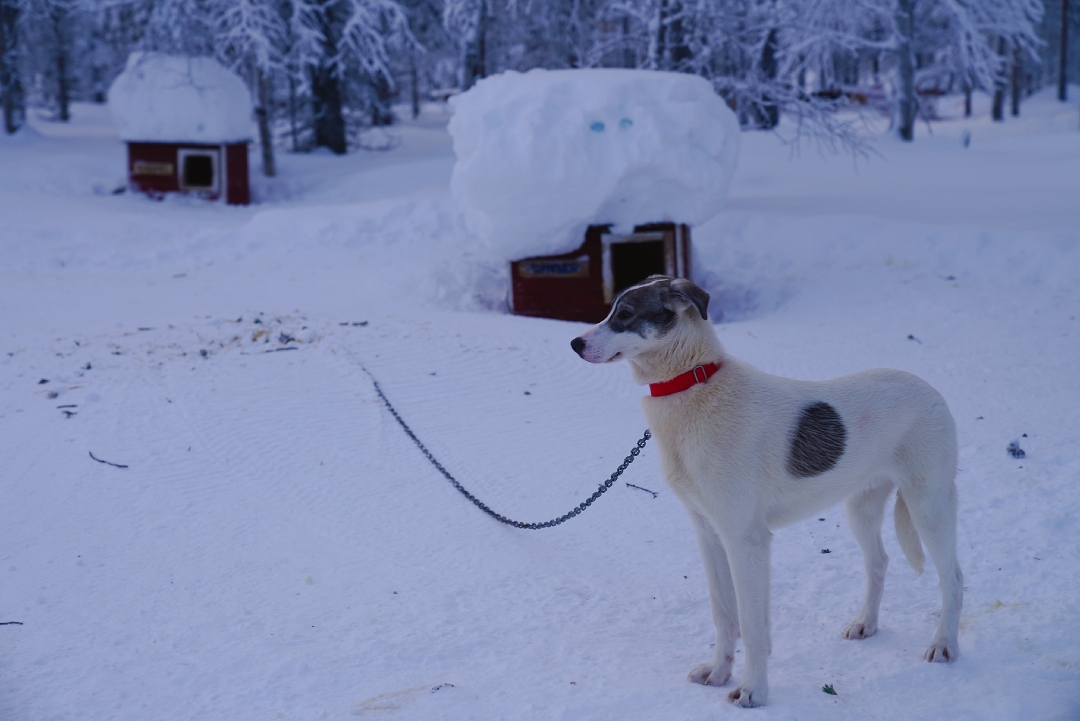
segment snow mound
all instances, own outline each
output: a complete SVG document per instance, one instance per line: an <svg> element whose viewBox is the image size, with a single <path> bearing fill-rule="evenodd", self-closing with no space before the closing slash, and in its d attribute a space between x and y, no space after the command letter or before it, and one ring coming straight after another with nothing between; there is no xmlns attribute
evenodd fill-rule
<svg viewBox="0 0 1080 721"><path fill-rule="evenodd" d="M109 106L122 141L222 143L246 141L252 137L252 105L248 89L240 78L211 58L173 56L156 53L131 53L124 71L114 81L108 93Z"/></svg>
<svg viewBox="0 0 1080 721"><path fill-rule="evenodd" d="M698 225L720 211L737 163L740 130L736 118L706 80L696 76L664 72L618 69L555 70L536 69L524 74L511 71L482 80L467 92L450 100L455 114L448 125L457 158L450 189L461 209L468 229L494 252L508 259L573 251L582 242L584 229L591 224L612 223L618 231L647 222L674 221Z"/></svg>

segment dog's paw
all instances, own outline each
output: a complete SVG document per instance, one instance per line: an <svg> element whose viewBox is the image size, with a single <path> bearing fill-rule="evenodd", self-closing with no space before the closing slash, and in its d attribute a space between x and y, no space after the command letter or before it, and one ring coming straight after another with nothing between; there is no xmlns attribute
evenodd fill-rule
<svg viewBox="0 0 1080 721"><path fill-rule="evenodd" d="M924 655L925 660L929 662L954 662L959 656L959 647L957 642L949 642L946 640L936 640L929 646Z"/></svg>
<svg viewBox="0 0 1080 721"><path fill-rule="evenodd" d="M744 683L740 683L735 689L728 693L728 700L734 704L746 708L758 707L765 705L767 694L767 688L751 688Z"/></svg>
<svg viewBox="0 0 1080 721"><path fill-rule="evenodd" d="M877 629L877 625L857 620L849 624L843 631L843 638L851 640L858 640L867 638L873 635Z"/></svg>
<svg viewBox="0 0 1080 721"><path fill-rule="evenodd" d="M688 679L692 682L704 685L719 686L725 685L730 679L733 660L726 660L719 664L712 662L699 665L690 672Z"/></svg>

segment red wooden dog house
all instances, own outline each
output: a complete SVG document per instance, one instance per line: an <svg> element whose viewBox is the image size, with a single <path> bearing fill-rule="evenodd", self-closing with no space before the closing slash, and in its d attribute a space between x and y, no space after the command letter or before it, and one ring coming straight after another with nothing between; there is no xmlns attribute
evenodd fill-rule
<svg viewBox="0 0 1080 721"><path fill-rule="evenodd" d="M250 200L248 149L252 127L252 106L249 91L241 79L209 57L170 56L157 53L132 53L125 70L118 76L109 90L109 105L121 139L127 143L129 187L156 197L173 192L194 194L211 200L223 199L230 204L248 204Z"/></svg>
<svg viewBox="0 0 1080 721"><path fill-rule="evenodd" d="M610 226L589 226L583 244L575 251L567 254L526 258L511 263L511 308L515 314L594 323L605 319L618 292L654 274L690 278L690 230L686 224L659 223L635 226L632 234L622 235L610 232Z"/></svg>
<svg viewBox="0 0 1080 721"><path fill-rule="evenodd" d="M128 141L128 178L131 189L156 196L171 192L194 193L211 200L223 197L229 205L247 205L250 201L247 141L216 144L177 142L146 142Z"/></svg>

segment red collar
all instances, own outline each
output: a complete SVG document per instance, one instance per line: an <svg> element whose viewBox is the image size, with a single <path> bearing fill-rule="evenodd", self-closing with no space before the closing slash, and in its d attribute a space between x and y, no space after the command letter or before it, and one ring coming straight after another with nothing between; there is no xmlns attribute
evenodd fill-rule
<svg viewBox="0 0 1080 721"><path fill-rule="evenodd" d="M669 395L686 390L699 383L704 383L718 371L720 366L716 363L709 363L704 365L700 365L667 381L650 384L651 397L657 397Z"/></svg>

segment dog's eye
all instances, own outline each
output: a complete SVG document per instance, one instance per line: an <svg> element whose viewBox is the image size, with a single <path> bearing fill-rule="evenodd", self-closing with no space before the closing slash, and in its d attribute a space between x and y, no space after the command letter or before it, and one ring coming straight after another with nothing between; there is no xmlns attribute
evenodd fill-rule
<svg viewBox="0 0 1080 721"><path fill-rule="evenodd" d="M616 314L616 318L621 321L627 321L633 317L633 312L625 308L623 308Z"/></svg>

